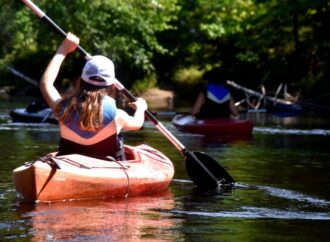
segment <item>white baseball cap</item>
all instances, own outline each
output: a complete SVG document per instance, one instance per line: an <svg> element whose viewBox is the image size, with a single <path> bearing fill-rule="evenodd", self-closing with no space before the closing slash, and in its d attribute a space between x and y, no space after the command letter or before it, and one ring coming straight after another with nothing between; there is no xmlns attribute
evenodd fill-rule
<svg viewBox="0 0 330 242"><path fill-rule="evenodd" d="M93 85L98 86L109 86L117 82L117 78L116 80L115 75L114 65L112 61L106 57L101 55L95 55L90 58L86 63L82 71L82 73L81 78L86 82Z"/></svg>

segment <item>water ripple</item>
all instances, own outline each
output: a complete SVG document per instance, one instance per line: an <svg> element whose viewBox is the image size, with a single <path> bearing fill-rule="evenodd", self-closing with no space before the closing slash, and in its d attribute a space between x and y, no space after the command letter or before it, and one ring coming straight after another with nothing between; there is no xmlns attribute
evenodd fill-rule
<svg viewBox="0 0 330 242"><path fill-rule="evenodd" d="M284 134L303 135L315 135L326 136L330 136L330 130L324 129L307 129L309 130L301 129L288 129L274 128L258 127L254 127L253 130L254 131L261 133L274 134Z"/></svg>
<svg viewBox="0 0 330 242"><path fill-rule="evenodd" d="M264 190L267 192L272 196L283 198L291 200L295 200L301 202L307 202L314 205L321 206L326 206L330 205L330 201L322 199L312 196L305 195L305 194L294 191L266 186L257 186L257 188Z"/></svg>
<svg viewBox="0 0 330 242"><path fill-rule="evenodd" d="M243 206L241 211L228 211L210 212L194 211L176 210L172 210L171 213L178 214L198 216L212 217L231 218L239 218L258 219L263 218L278 219L297 220L295 219L306 220L330 220L330 213L316 212L292 211L278 209L268 208L263 208Z"/></svg>
<svg viewBox="0 0 330 242"><path fill-rule="evenodd" d="M22 130L33 131L37 131L58 132L58 130L59 130L57 125L55 125L44 123L45 124L37 123L36 124L30 123L8 123L4 124L0 124L0 131L4 130L4 131L8 130L13 131Z"/></svg>

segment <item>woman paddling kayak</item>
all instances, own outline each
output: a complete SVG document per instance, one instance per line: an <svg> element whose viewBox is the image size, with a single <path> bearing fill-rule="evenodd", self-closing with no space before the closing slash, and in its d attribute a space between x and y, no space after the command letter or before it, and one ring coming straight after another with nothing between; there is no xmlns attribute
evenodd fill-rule
<svg viewBox="0 0 330 242"><path fill-rule="evenodd" d="M120 134L121 129L130 130L138 130L143 126L144 120L144 113L147 109L147 105L144 99L138 98L137 101L129 104L135 111L132 117L124 111L117 108L114 98L108 95L115 91L116 81L113 62L109 59L103 56L97 55L88 60L83 68L79 87L68 97L61 96L58 90L54 87L54 83L58 75L61 65L68 54L74 51L79 44L79 38L69 32L66 37L58 48L43 74L40 84L40 90L45 100L54 113L59 123L60 135L59 151L58 155L62 155L75 153L93 156L111 156L118 160L124 160L123 143Z"/></svg>
<svg viewBox="0 0 330 242"><path fill-rule="evenodd" d="M225 79L217 68L212 70L207 72L203 75L203 79L207 81L206 85L203 89L198 95L191 112L192 115L199 119L229 118L238 118L239 114L234 104L234 102L229 91L224 84Z"/></svg>

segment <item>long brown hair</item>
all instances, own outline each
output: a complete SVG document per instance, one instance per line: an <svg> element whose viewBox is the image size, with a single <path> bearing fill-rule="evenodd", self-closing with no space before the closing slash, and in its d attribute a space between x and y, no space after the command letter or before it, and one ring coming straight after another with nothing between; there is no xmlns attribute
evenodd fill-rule
<svg viewBox="0 0 330 242"><path fill-rule="evenodd" d="M100 130L103 126L103 117L102 100L104 96L109 95L114 95L115 88L112 87L113 85L109 87L99 87L92 85L80 80L78 85L73 93L69 97L64 97L60 103L57 106L55 110L55 115L59 121L63 121L69 119L74 119L73 115L77 112L79 116L78 124L80 129L86 131L96 131Z"/></svg>

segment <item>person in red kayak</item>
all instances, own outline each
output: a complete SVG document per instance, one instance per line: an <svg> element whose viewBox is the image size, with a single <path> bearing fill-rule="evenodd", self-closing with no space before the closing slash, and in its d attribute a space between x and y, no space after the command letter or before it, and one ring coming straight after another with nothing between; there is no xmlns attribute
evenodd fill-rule
<svg viewBox="0 0 330 242"><path fill-rule="evenodd" d="M66 37L58 48L43 74L40 83L40 90L45 100L54 113L59 123L60 135L59 151L57 155L62 155L75 153L99 157L111 156L118 160L124 160L123 143L120 134L121 129L130 130L138 130L143 126L144 120L144 113L147 108L147 102L143 99L138 97L137 101L129 104L135 111L132 116L116 106L116 102L110 94L116 91L116 81L113 62L109 59L103 56L97 55L87 61L82 71L80 83L74 92L69 97L63 97L53 85L58 75L61 65L68 54L74 51L77 47L79 43L79 38L69 32Z"/></svg>
<svg viewBox="0 0 330 242"><path fill-rule="evenodd" d="M225 86L225 80L218 69L214 69L207 72L203 75L203 79L207 81L206 85L203 89L198 95L191 112L192 115L199 119L209 119L222 117L227 118L238 118L239 113L236 108L232 97L229 91Z"/></svg>

